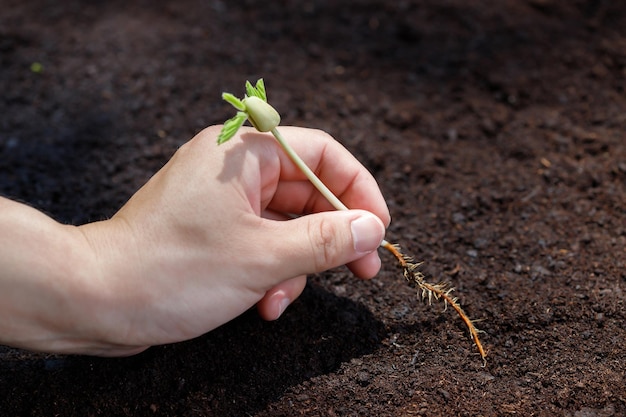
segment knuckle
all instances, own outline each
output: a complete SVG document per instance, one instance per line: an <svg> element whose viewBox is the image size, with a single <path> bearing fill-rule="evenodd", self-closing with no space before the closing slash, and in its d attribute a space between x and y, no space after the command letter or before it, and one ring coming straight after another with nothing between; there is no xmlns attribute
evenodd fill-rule
<svg viewBox="0 0 626 417"><path fill-rule="evenodd" d="M313 248L313 252L315 255L315 267L317 272L336 266L340 255L336 243L338 234L336 226L332 222L322 219L317 225L315 230L310 233Z"/></svg>

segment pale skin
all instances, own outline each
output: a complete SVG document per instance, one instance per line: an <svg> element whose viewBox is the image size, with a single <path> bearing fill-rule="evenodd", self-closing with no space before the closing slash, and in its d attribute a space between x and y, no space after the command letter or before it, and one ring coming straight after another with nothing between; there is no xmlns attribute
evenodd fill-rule
<svg viewBox="0 0 626 417"><path fill-rule="evenodd" d="M376 250L390 222L389 212L375 179L346 149L322 131L282 126L280 130L301 157L351 210L335 211L284 154L272 136L245 127L225 145L215 145L220 126L209 127L185 144L111 219L79 226L63 225L29 206L0 197L0 343L36 351L111 356L133 355L151 346L191 339L215 329L255 305L263 319L276 320L304 289L306 276L346 264L356 276L365 279L375 276L382 264Z"/></svg>

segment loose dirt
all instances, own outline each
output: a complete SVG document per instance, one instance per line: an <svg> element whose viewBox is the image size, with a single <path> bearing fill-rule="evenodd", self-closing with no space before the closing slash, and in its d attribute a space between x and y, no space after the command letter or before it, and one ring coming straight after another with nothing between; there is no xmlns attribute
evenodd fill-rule
<svg viewBox="0 0 626 417"><path fill-rule="evenodd" d="M263 322L253 310L197 340L153 348L137 356L121 359L53 356L0 347L0 415L60 416L412 416L526 416L605 417L626 415L626 144L626 5L618 1L385 1L150 1L64 2L3 0L0 21L0 194L31 204L63 222L77 224L109 217L187 140L205 126L223 122L233 110L219 99L223 90L241 94L244 80L264 77L272 103L283 115L283 123L325 129L352 151L377 177L394 219L387 236L425 263L422 270L433 280L450 282L466 312L478 323L488 355L485 368L462 322L441 304L426 305L404 281L392 258L383 252L384 268L373 281L358 281L344 268L311 277L304 293L278 322Z"/></svg>

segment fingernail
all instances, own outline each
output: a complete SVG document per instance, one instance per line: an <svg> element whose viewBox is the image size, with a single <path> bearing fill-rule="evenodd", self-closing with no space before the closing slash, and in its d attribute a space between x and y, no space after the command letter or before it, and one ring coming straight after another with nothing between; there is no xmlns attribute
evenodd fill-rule
<svg viewBox="0 0 626 417"><path fill-rule="evenodd" d="M290 304L291 302L288 298L284 297L283 299L282 297L278 304L279 308L278 314L276 318L276 319L280 318L280 317Z"/></svg>
<svg viewBox="0 0 626 417"><path fill-rule="evenodd" d="M378 248L384 237L384 226L380 220L375 216L371 214L365 214L352 221L351 226L354 248L357 253L362 254L370 253Z"/></svg>

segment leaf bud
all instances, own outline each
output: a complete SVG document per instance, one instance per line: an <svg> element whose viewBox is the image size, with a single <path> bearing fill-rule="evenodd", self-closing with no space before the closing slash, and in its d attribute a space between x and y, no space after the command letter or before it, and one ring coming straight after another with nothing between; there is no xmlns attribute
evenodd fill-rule
<svg viewBox="0 0 626 417"><path fill-rule="evenodd" d="M243 102L246 108L246 113L248 114L248 118L252 125L260 132L269 132L278 126L280 122L280 115L273 107L263 100L255 96L243 98Z"/></svg>

